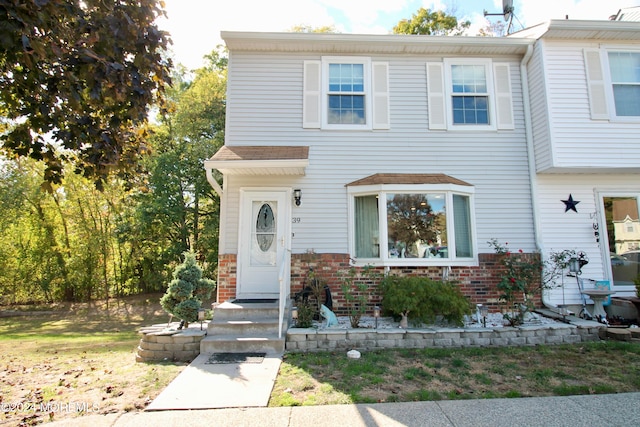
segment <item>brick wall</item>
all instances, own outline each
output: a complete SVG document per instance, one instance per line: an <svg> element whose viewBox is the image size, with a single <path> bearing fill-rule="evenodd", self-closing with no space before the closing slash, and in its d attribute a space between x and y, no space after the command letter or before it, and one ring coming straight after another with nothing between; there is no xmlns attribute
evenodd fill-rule
<svg viewBox="0 0 640 427"><path fill-rule="evenodd" d="M218 256L218 268L217 291L217 297L216 301L223 302L235 298L236 294L237 267L237 258L235 254L224 254Z"/></svg>
<svg viewBox="0 0 640 427"><path fill-rule="evenodd" d="M341 289L341 284L351 268L348 254L293 254L291 262L291 294L301 291L304 287L306 278L310 268L314 269L316 275L325 280L330 289L332 295L334 310L338 315L346 315L345 301ZM479 254L479 265L470 267L451 267L448 279L458 282L463 294L469 298L472 304L484 304L489 306L491 312L500 311L499 293L496 287L503 269L496 254ZM236 287L236 256L231 254L219 256L218 277L218 301L222 302L235 297ZM428 267L390 267L391 274L423 276L436 280L442 279L443 268L432 266ZM374 291L369 296L369 307L380 304L380 296ZM533 259L540 255L534 254L525 254L521 255ZM374 270L380 274L384 273L384 267L379 267ZM358 268L360 280L368 280L362 276L362 268ZM537 307L541 305L540 295L535 302Z"/></svg>

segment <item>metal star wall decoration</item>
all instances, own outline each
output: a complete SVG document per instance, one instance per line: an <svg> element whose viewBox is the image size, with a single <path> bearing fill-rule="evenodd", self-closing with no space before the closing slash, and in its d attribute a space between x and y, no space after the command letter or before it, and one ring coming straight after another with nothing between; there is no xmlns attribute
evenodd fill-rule
<svg viewBox="0 0 640 427"><path fill-rule="evenodd" d="M571 194L570 194L567 200L561 200L565 205L565 212L567 212L570 210L572 210L577 213L577 210L576 205L581 202L580 201L574 200Z"/></svg>

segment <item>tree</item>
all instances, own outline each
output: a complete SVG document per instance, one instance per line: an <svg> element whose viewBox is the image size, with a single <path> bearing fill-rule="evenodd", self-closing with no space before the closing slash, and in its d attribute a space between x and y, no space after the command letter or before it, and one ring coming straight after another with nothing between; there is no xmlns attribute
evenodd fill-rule
<svg viewBox="0 0 640 427"><path fill-rule="evenodd" d="M420 8L417 12L413 14L411 19L402 19L393 29L394 34L432 35L462 35L471 25L470 21L459 22L455 16L449 15L442 11L432 11L429 9Z"/></svg>
<svg viewBox="0 0 640 427"><path fill-rule="evenodd" d="M497 21L491 22L488 20L486 20L486 26L480 29L477 35L484 37L501 37L506 35L506 31L507 29L504 21Z"/></svg>
<svg viewBox="0 0 640 427"><path fill-rule="evenodd" d="M338 33L334 25L317 27L313 27L308 25L296 25L289 29L290 32L301 33Z"/></svg>
<svg viewBox="0 0 640 427"><path fill-rule="evenodd" d="M197 320L198 311L202 306L202 302L210 297L212 292L215 288L216 284L213 280L207 279L202 277L202 269L197 265L194 253L190 252L184 252L184 262L175 269L173 275L173 280L171 281L165 294L161 299L161 306L168 313L181 319L187 324Z"/></svg>
<svg viewBox="0 0 640 427"><path fill-rule="evenodd" d="M402 248L405 252L403 256L420 257L425 255L420 253L417 243L422 242L435 242L439 236L437 231L439 223L439 217L445 217L441 214L434 214L433 210L426 196L422 194L395 194L393 198L388 201L388 226L390 243L401 246L396 248L399 252L398 256L402 256Z"/></svg>
<svg viewBox="0 0 640 427"><path fill-rule="evenodd" d="M65 165L68 160L75 171L93 179L99 187L108 174L114 170L127 171L145 149L143 142L145 135L139 127L147 121L148 106L162 97L164 86L170 83L171 61L162 57L169 41L168 34L158 29L155 20L163 11L158 0L36 0L32 1L0 0L0 115L3 119L0 146L9 157L27 156L45 163L44 181L48 183L61 183Z"/></svg>

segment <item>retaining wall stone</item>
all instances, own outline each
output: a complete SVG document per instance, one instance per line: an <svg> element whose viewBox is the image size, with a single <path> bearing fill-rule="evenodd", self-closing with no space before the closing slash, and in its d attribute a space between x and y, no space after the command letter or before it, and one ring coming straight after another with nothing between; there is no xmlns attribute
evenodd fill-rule
<svg viewBox="0 0 640 427"><path fill-rule="evenodd" d="M437 348L530 346L598 341L600 332L605 326L596 322L580 321L577 325L561 323L518 327L453 329L449 328L435 328L398 330L382 329L361 329L348 330L301 328L290 328L287 333L285 350L289 352L323 351L339 349L373 350L391 348Z"/></svg>
<svg viewBox="0 0 640 427"><path fill-rule="evenodd" d="M155 325L150 327L144 328L138 332L142 335L136 354L136 362L173 361L179 361L190 362L198 356L200 352L200 342L206 335L206 327L203 331L198 328L188 328L181 330L177 330L176 325L167 329L167 325Z"/></svg>

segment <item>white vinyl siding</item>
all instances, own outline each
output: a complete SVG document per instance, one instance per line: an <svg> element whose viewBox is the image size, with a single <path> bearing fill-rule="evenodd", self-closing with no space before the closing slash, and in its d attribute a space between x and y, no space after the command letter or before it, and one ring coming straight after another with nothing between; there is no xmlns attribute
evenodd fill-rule
<svg viewBox="0 0 640 427"><path fill-rule="evenodd" d="M608 280L610 276L608 258L609 254L605 252L607 244L605 240L605 222L599 200L600 195L621 195L640 194L640 185L635 174L602 174L598 175L570 174L557 175L547 174L538 176L538 201L543 258L547 258L551 252L558 252L566 249L586 252L590 262L582 270L582 277L597 280ZM581 296L577 288L577 283L574 277L570 277L558 278L557 285L564 285L564 293L562 287L555 288L547 292L548 300L553 304L571 304L581 304ZM565 206L561 200L566 200L570 193L574 200L581 201L577 206L577 213L572 211L565 212ZM630 286L625 292L620 289L616 290L618 296L634 296L635 290ZM600 242L597 241L592 224L597 224L600 229Z"/></svg>
<svg viewBox="0 0 640 427"><path fill-rule="evenodd" d="M535 250L522 101L518 58L501 58L501 63L509 62L515 130L510 132L429 132L425 62L437 62L438 58L382 55L371 58L372 63L388 63L388 91L390 129L378 132L345 130L317 131L302 128L303 112L304 61L318 61L316 55L236 53L232 52L230 59L226 137L226 145L246 145L309 146L309 163L304 176L226 176L224 237L227 254L237 250L237 192L240 187L285 187L302 189L301 207L292 206L292 217L300 220L291 224L293 252L348 253L348 198L346 184L376 173L444 173L475 185L474 202L478 253L492 253L486 242L495 237L529 251Z"/></svg>
<svg viewBox="0 0 640 427"><path fill-rule="evenodd" d="M640 133L640 123L636 120L592 120L589 90L584 50L596 48L586 43L559 41L547 41L539 46L541 51L533 56L528 66L531 85L532 109L536 168L539 173L614 173L622 171L640 171L640 146L637 141Z"/></svg>

